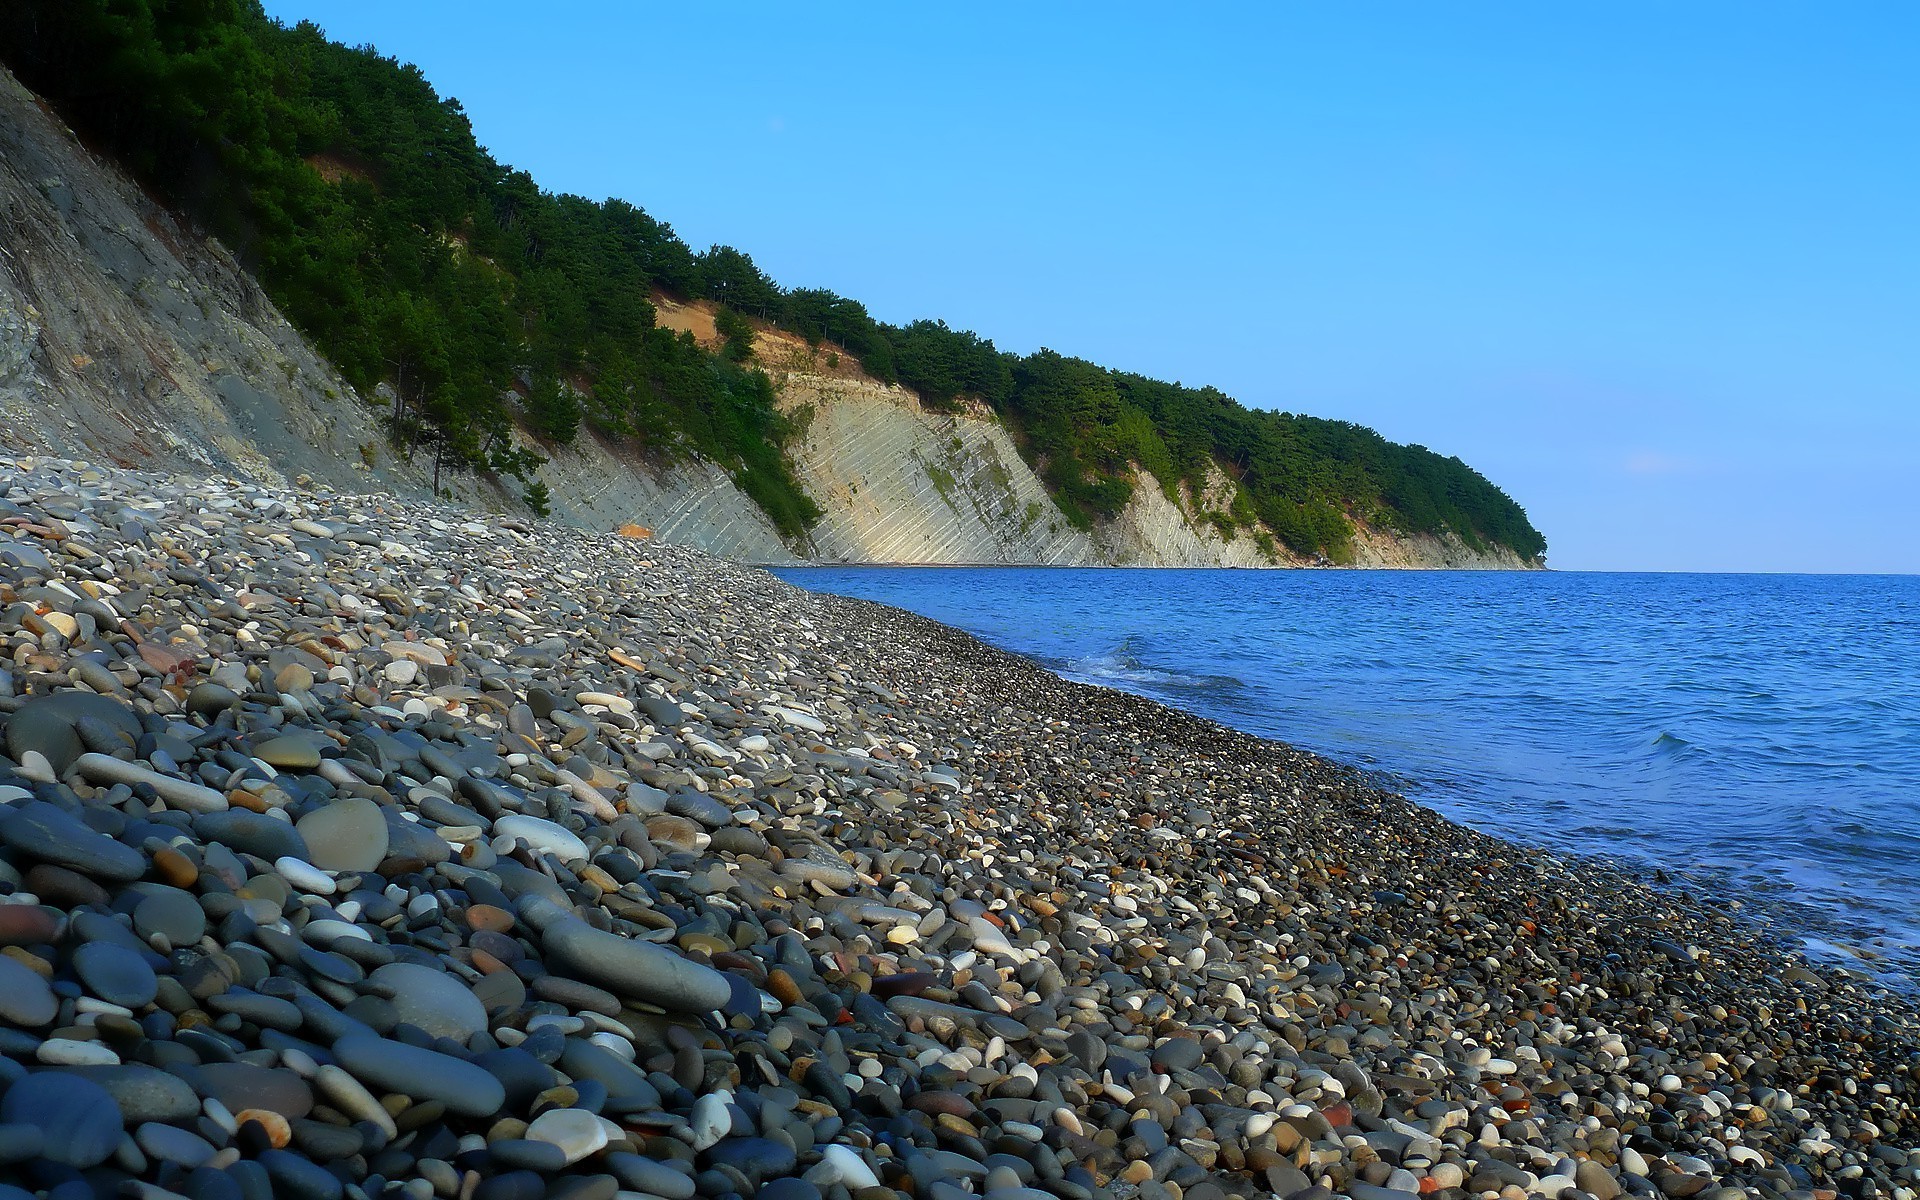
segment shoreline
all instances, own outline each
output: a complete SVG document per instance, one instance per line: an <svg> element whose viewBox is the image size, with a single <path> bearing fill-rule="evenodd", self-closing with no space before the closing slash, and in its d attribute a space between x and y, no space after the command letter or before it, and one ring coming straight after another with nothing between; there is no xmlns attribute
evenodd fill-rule
<svg viewBox="0 0 1920 1200"><path fill-rule="evenodd" d="M781 1200L1253 1200L1690 1196L1914 1196L1920 1024L1908 1003L1806 960L1713 903L1670 895L1611 866L1524 847L1461 826L1333 762L1125 692L1071 681L959 631L890 606L818 593L687 550L548 526L527 535L431 504L175 480L41 461L31 473L0 461L0 636L7 639L0 825L0 929L15 952L0 968L0 1147L32 1144L0 1180L45 1188L81 1169L177 1190L202 1169L291 1195L648 1195Z"/></svg>

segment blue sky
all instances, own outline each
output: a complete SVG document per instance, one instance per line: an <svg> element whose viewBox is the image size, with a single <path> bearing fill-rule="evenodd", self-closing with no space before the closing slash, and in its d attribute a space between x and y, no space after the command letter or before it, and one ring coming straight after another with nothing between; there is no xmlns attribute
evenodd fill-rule
<svg viewBox="0 0 1920 1200"><path fill-rule="evenodd" d="M1353 420L1467 460L1525 504L1561 569L1920 571L1920 41L1920 7L1909 3L1634 2L1162 5L635 5L267 0L268 12L420 65L442 93L462 100L484 145L552 190L626 198L673 225L691 245L736 244L785 285L832 287L890 321L937 316L1023 353L1041 346L1169 379L1217 385L1248 404Z"/></svg>

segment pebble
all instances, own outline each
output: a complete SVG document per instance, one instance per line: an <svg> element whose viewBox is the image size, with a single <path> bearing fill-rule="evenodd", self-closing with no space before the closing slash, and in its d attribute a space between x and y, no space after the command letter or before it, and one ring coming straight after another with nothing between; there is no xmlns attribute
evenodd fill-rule
<svg viewBox="0 0 1920 1200"><path fill-rule="evenodd" d="M528 1139L552 1144L562 1152L566 1164L571 1165L597 1152L608 1144L608 1134L605 1124L594 1113L574 1108L560 1108L543 1113L529 1124L525 1133Z"/></svg>
<svg viewBox="0 0 1920 1200"><path fill-rule="evenodd" d="M139 1009L152 1002L158 991L158 978L152 967L137 953L115 943L94 941L80 947L72 954L74 970L90 993L109 1003L132 1009Z"/></svg>
<svg viewBox="0 0 1920 1200"><path fill-rule="evenodd" d="M350 1034L336 1042L331 1051L341 1067L371 1089L404 1094L419 1099L439 1101L451 1111L474 1117L490 1116L504 1103L504 1087L496 1078L472 1063L424 1048L366 1034Z"/></svg>
<svg viewBox="0 0 1920 1200"><path fill-rule="evenodd" d="M104 1161L119 1143L122 1133L122 1115L116 1102L104 1089L70 1072L50 1071L26 1076L11 1083L0 1100L0 1122L38 1127L44 1140L40 1154L51 1161L75 1168L90 1168Z"/></svg>
<svg viewBox="0 0 1920 1200"><path fill-rule="evenodd" d="M377 804L363 797L347 797L318 808L300 819L294 826L308 850L305 859L323 870L344 872L373 871L386 856L389 836L386 818Z"/></svg>
<svg viewBox="0 0 1920 1200"><path fill-rule="evenodd" d="M35 1029L52 1023L58 1011L58 1002L50 986L42 976L14 959L0 955L0 1019L19 1028Z"/></svg>
<svg viewBox="0 0 1920 1200"><path fill-rule="evenodd" d="M368 978L369 985L376 991L387 996L398 1018L423 1030L433 1037L447 1037L462 1043L488 1027L486 1009L467 986L447 973L414 963L391 963L378 967Z"/></svg>
<svg viewBox="0 0 1920 1200"><path fill-rule="evenodd" d="M16 1178L63 1200L80 1188L164 1200L703 1197L781 1200L1315 1200L1546 1194L1824 1200L1840 1195L1911 1200L1920 1024L1901 998L1791 956L1727 908L1460 828L1334 764L1127 696L1071 683L917 617L810 594L686 550L400 501L0 457L0 543L32 547L0 563L0 1200Z"/></svg>

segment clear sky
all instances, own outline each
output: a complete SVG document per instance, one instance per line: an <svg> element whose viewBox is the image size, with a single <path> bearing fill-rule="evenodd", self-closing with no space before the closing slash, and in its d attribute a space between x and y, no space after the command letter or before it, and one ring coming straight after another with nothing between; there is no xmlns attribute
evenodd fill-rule
<svg viewBox="0 0 1920 1200"><path fill-rule="evenodd" d="M482 144L550 189L634 201L695 245L736 244L784 285L831 287L891 322L937 316L1022 353L1041 346L1164 378L1218 386L1248 404L1353 420L1472 463L1526 506L1561 569L1920 571L1920 3L1714 2L1125 4L682 4L267 0L268 12L414 63L468 109Z"/></svg>

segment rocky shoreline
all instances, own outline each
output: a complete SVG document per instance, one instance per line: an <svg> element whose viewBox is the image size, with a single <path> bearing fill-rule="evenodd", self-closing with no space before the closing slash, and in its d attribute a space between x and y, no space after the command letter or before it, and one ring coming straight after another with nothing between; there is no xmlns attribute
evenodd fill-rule
<svg viewBox="0 0 1920 1200"><path fill-rule="evenodd" d="M878 605L812 594L688 550L372 497L164 479L50 459L0 462L0 1197L115 1195L231 1200L384 1196L826 1200L1221 1200L1229 1196L1356 1200L1915 1195L1920 1027L1903 1003L1785 953L1726 911L1654 890L1612 869L1521 848L1458 827L1329 762L1126 695L1067 682L950 629Z"/></svg>

